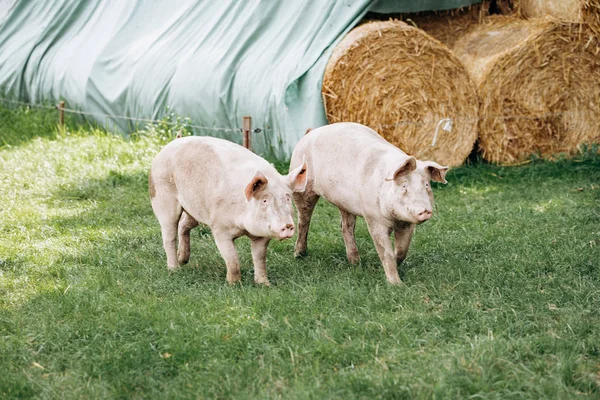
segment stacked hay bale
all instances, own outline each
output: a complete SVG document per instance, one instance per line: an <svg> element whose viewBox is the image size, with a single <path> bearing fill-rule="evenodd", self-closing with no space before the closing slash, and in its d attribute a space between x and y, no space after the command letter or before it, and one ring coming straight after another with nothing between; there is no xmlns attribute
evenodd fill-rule
<svg viewBox="0 0 600 400"><path fill-rule="evenodd" d="M488 16L489 3L451 12L425 13L399 16L452 48L452 52L420 30L397 21L373 22L357 27L339 44L329 62L324 78L323 95L329 122L356 121L373 127L391 142L413 155L455 165L461 164L469 153L478 129L480 149L487 160L504 165L516 164L529 159L532 154L549 157L558 153L574 154L583 145L600 142L600 49L599 36L600 0L495 0L496 11L513 12L510 17ZM451 134L442 132L436 146L430 145L438 120L446 117L454 119L454 128ZM480 99L479 109L474 113L473 104L477 101L463 70L453 55L461 60L475 85ZM551 14L554 18L533 18Z"/></svg>
<svg viewBox="0 0 600 400"><path fill-rule="evenodd" d="M482 3L472 5L464 8L442 11L436 11L407 14L399 14L397 18L423 30L433 37L451 48L454 44L469 28L480 23L489 13L489 4L487 0Z"/></svg>
<svg viewBox="0 0 600 400"><path fill-rule="evenodd" d="M525 18L541 18L549 16L564 22L576 22L589 24L592 28L596 28L600 27L600 0L497 0L499 8L506 14L514 12Z"/></svg>
<svg viewBox="0 0 600 400"><path fill-rule="evenodd" d="M508 164L518 163L529 158L532 153L546 157L559 153L574 154L581 145L600 141L600 46L597 36L587 24L564 22L546 18L525 20L509 17L490 17L486 22L476 27L457 42L452 50L464 63L476 84L481 101L479 142L484 158L495 163Z"/></svg>
<svg viewBox="0 0 600 400"><path fill-rule="evenodd" d="M431 159L443 164L454 166L462 164L471 151L477 136L478 101L475 88L462 64L446 46L415 27L399 21L380 21L364 24L354 29L337 45L327 65L324 76L322 90L326 112L329 122L354 121L370 126L392 143L419 159ZM434 141L434 135L441 119L451 118L454 124L449 132L440 129Z"/></svg>

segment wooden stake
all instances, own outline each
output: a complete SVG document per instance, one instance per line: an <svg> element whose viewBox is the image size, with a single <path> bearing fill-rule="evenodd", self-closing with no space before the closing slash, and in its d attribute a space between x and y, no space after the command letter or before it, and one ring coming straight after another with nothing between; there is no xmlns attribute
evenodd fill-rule
<svg viewBox="0 0 600 400"><path fill-rule="evenodd" d="M251 150L250 136L251 126L251 117L249 116L244 116L243 119L243 146L248 149Z"/></svg>
<svg viewBox="0 0 600 400"><path fill-rule="evenodd" d="M59 110L59 124L61 127L64 126L64 113L65 103L64 101L60 101L58 108Z"/></svg>

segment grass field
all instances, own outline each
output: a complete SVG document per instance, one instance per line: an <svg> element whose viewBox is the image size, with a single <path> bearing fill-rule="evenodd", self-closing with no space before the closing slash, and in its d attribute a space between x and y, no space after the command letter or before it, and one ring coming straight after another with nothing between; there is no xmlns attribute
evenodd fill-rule
<svg viewBox="0 0 600 400"><path fill-rule="evenodd" d="M568 161L540 162L510 169L478 163L449 171L447 184L434 187L437 209L432 220L418 227L407 259L400 269L405 286L389 286L362 219L356 231L363 262L355 267L346 262L337 209L322 201L318 205L309 238L309 256L301 260L293 259L293 241L271 243L267 260L272 288L254 286L248 239L237 240L242 263L242 285L227 286L224 266L208 230L193 230L191 264L169 275L161 242L159 226L150 208L146 176L152 158L165 143L160 134L145 134L130 140L99 131L55 130L56 115L22 110L0 110L0 398L331 398L557 398L600 398L600 156L590 151Z"/></svg>

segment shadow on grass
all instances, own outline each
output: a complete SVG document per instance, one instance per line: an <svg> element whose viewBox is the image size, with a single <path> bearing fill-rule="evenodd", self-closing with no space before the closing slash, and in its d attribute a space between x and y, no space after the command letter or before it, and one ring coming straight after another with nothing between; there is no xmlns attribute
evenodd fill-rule
<svg viewBox="0 0 600 400"><path fill-rule="evenodd" d="M57 228L60 233L83 236L83 248L75 252L66 252L63 262L85 265L103 275L108 264L115 273L104 278L114 283L118 279L136 279L147 282L151 288L157 284L152 281L165 279L189 287L197 287L203 284L224 285L226 269L208 228L192 230L192 254L189 264L172 273L167 271L159 224L152 211L147 186L147 176L145 172L129 175L111 171L105 177L59 188L53 195L53 207L74 208L78 211L67 217L57 217L45 222ZM295 238L281 243L274 241L270 244L267 257L270 279L274 285L290 280L297 281L311 280L310 276L331 279L340 274L350 274L367 284L375 277L385 279L384 272L363 219L358 220L356 238L362 261L354 266L347 261L342 236L338 226L339 216L337 209L321 199L315 212L309 236L309 256L302 259L294 259L293 252ZM462 257L469 262L491 258L494 251L501 251L489 235L478 235L467 240L454 239L443 246L435 245L443 231L456 228L448 225L443 216L418 228L407 258L398 268L403 281L413 273L420 273L423 268L434 271L433 265L448 265ZM240 256L244 283L252 282L252 263L248 238L241 238L235 242ZM512 189L515 184L531 185L532 177L518 175L501 179L492 176L499 192ZM499 167L485 166L464 173L460 168L457 182L470 182L481 169L498 172ZM570 162L570 176L578 167L577 174L588 174L595 164ZM559 181L564 174L559 166L543 166L544 172ZM491 214L485 217L484 226L492 226L502 219ZM465 220L468 230L476 229L477 224ZM445 195L441 190L435 195L441 198ZM552 171L558 171L557 176L552 175ZM503 234L500 230L492 234ZM146 280L140 274L147 274Z"/></svg>
<svg viewBox="0 0 600 400"><path fill-rule="evenodd" d="M13 309L0 311L0 329L8 340L0 345L0 357L12 368L0 381L0 393L11 393L11 397L45 395L54 387L81 397L158 397L163 389L182 381L193 385L201 375L208 391L222 388L240 396L264 360L281 375L292 380L298 369L308 375L307 361L321 363L330 371L352 364L352 371L370 362L383 340L381 354L399 364L407 360L393 352L414 353L414 338L423 338L428 347L442 344L445 355L457 348L470 352L468 342L493 330L500 340L513 335L525 342L530 334L545 338L545 331L553 329L568 342L575 331L581 347L564 354L597 356L594 326L592 303L597 289L570 270L560 271L561 265L574 266L570 258L561 264L552 259L579 243L560 244L554 253L545 254L552 244L540 231L525 247L514 244L524 236L523 228L535 232L537 217L525 223L517 217L515 225L498 225L504 218L481 210L458 219L450 215L420 227L400 272L409 285L401 288L387 288L384 273L363 220L357 224L357 240L363 262L355 267L347 262L336 209L322 200L317 207L309 240L309 257L300 261L293 258L293 241L271 243L268 254L269 276L275 287L268 289L252 286L252 271L248 240L240 239L238 248L243 268L243 284L231 287L225 283L225 266L210 235L193 232L191 264L174 273L168 273L158 224L151 209L145 171L129 175L110 171L105 177L67 185L56 190L49 206L67 212L39 223L55 227L54 233L73 239L76 247L59 249L64 256L50 267L58 270L49 274L42 260L37 267L49 282L32 278L38 290ZM541 172L531 171L500 180L501 190L508 190L515 184L532 186ZM594 168L587 163L579 168L573 163L569 176L587 175L587 183ZM254 372L242 375L242 384L220 380L226 373L235 376L240 370ZM592 264L593 254L572 253L572 261ZM439 199L462 198L458 190L447 190ZM480 170L476 169L456 180L476 180ZM592 391L589 386L566 382L580 391ZM553 178L552 168L543 166L547 177ZM359 342L366 333L368 350ZM566 380L580 375L567 370ZM583 316L575 320L571 306ZM553 371L542 366L540 376ZM309 348L310 352L299 352L297 346ZM297 365L290 362L295 350ZM499 357L511 354L498 350ZM526 257L539 261L533 265ZM565 320L554 323L558 315ZM565 231L564 238L575 236ZM516 251L520 260L511 258ZM263 372L262 379L272 378ZM471 379L481 381L475 373Z"/></svg>
<svg viewBox="0 0 600 400"><path fill-rule="evenodd" d="M581 153L569 159L559 156L553 163L532 157L529 163L518 166L499 166L483 162L468 164L459 168L451 169L446 177L450 184L458 184L464 187L484 187L490 185L514 185L524 181L531 183L542 183L548 180L560 180L589 174L596 175L600 180L600 160L598 146L582 149ZM445 185L433 183L434 188L442 189Z"/></svg>
<svg viewBox="0 0 600 400"><path fill-rule="evenodd" d="M61 188L55 192L52 201L54 207L80 210L69 216L52 218L48 223L67 233L78 234L89 237L86 250L65 262L75 262L97 268L101 272L107 264L116 272L114 280L119 277L128 279L139 278L139 271L143 271L158 279L166 278L186 281L185 276L199 278L201 269L204 276L199 281L224 280L225 272L223 260L210 256L206 265L216 264L215 268L209 267L200 268L197 264L198 257L214 247L216 251L212 238L205 229L196 228L192 233L193 258L191 263L172 273L167 272L166 259L162 245L160 226L152 211L147 184L147 173L143 172L129 175L111 171L102 179L94 179L75 185L69 185Z"/></svg>
<svg viewBox="0 0 600 400"><path fill-rule="evenodd" d="M185 285L212 284L224 284L226 268L208 228L201 226L192 231L192 246L190 263L169 274L167 270L160 229L151 207L147 184L147 173L143 172L129 175L111 171L104 178L88 180L82 183L66 185L55 191L51 201L52 207L78 210L67 217L55 217L44 223L54 226L58 231L89 238L84 249L64 258L65 263L75 262L97 267L110 261L113 269L121 264L131 266L130 270L141 269L157 278L176 280ZM302 279L305 274L316 273L320 276L328 273L332 279L338 273L361 269L382 278L384 273L364 221L359 222L357 229L357 240L362 256L362 263L353 266L347 261L341 233L337 228L332 235L330 224L331 218L339 219L339 213L335 207L321 200L315 213L310 236L310 256L305 259L295 259L293 255L295 238L283 242L271 241L267 256L267 264L272 285L290 279ZM236 241L242 267L243 282L253 282L253 271L249 240L243 236ZM130 272L130 279L137 275Z"/></svg>
<svg viewBox="0 0 600 400"><path fill-rule="evenodd" d="M584 208L590 197L600 198L600 190L587 188L582 192L576 192L583 182L600 182L600 157L585 154L578 158L551 163L536 163L516 168L476 165L452 170L448 177L449 185L435 189L439 210L433 220L417 228L407 259L398 267L402 280L424 269L434 272L441 265L492 262L495 254L504 254L519 245L519 236L540 242L537 252L555 252L549 240L544 242L547 234L539 229L540 224L549 224L560 233L560 219L573 221L597 218L597 210ZM183 285L221 284L225 282L225 265L207 228L192 230L192 253L190 263L169 276L158 223L151 208L147 185L147 173L125 174L111 171L104 177L62 187L54 193L52 207L77 209L67 217L59 217L45 222L68 234L85 236L85 249L65 261L77 261L96 268L107 263L126 266L121 272L131 278L140 276L130 271L141 270L158 279L180 280ZM269 276L274 284L288 280L302 281L314 277L331 279L338 274L355 274L358 279L366 273L384 279L384 272L363 219L358 220L356 238L362 261L357 265L350 265L346 258L344 245L338 222L340 217L336 208L321 198L316 208L309 235L309 256L303 259L293 259L294 239L270 244L267 257ZM573 182L568 196L581 211L576 212L566 203L544 213L536 211L530 200L556 202L565 190L565 182ZM252 282L252 263L248 239L240 238L236 243L240 257L244 282ZM477 195L457 191L455 185L463 188L492 186L503 198L493 198L483 191ZM467 197L478 217L452 214L448 207L462 209ZM589 265L573 264L587 276L597 271ZM578 196L588 196L585 203ZM547 185L542 192L537 187ZM520 231L520 235L514 236L514 230Z"/></svg>
<svg viewBox="0 0 600 400"><path fill-rule="evenodd" d="M4 104L0 103L0 147L5 147L20 146L38 137L48 138L52 139L56 137L58 126L58 111L54 110L36 109L31 109L28 107L6 108ZM66 118L66 123L68 127L75 126L71 118Z"/></svg>

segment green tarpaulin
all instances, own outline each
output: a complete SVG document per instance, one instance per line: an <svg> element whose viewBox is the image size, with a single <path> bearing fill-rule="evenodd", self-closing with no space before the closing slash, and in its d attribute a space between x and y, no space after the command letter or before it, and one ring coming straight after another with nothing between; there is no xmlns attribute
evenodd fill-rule
<svg viewBox="0 0 600 400"><path fill-rule="evenodd" d="M253 135L253 148L259 153L286 159L305 130L327 124L321 97L321 82L326 63L333 46L369 11L384 13L445 9L469 5L479 0L309 0L303 1L261 0L219 1L211 0L43 0L17 0L7 8L7 0L0 0L6 15L0 21L0 96L32 103L53 102L64 99L69 107L109 116L87 116L103 124L108 123L128 133L133 127L131 122L114 116L160 119L167 110L192 119L192 124L206 128L194 128L194 134L217 136L240 142L241 117L247 115L252 116L254 126L263 130Z"/></svg>

